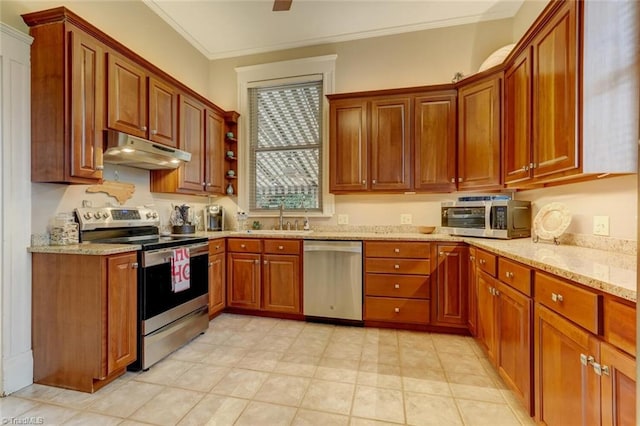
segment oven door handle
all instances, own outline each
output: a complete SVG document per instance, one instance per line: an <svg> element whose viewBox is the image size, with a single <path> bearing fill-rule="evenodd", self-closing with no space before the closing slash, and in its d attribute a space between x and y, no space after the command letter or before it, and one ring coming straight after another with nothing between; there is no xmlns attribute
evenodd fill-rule
<svg viewBox="0 0 640 426"><path fill-rule="evenodd" d="M142 252L142 268L170 263L173 257L173 251L177 248L188 248L190 259L199 256L208 255L208 243L199 243L201 244L196 244L184 246L177 246L155 250L145 251Z"/></svg>

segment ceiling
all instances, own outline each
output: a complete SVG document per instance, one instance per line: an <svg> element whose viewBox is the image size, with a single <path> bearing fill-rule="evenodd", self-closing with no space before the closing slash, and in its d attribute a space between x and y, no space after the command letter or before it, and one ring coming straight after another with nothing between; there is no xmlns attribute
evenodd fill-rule
<svg viewBox="0 0 640 426"><path fill-rule="evenodd" d="M525 0L294 0L289 11L272 12L273 0L142 0L146 5L168 23L204 55L211 60L266 52L284 49L359 39L513 17Z"/></svg>

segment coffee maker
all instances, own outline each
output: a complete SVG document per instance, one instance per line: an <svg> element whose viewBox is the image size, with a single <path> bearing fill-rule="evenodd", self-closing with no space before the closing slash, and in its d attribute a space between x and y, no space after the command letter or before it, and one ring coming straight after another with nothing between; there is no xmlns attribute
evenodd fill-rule
<svg viewBox="0 0 640 426"><path fill-rule="evenodd" d="M207 231L224 231L224 210L221 205L213 204L205 207L204 212L205 222Z"/></svg>

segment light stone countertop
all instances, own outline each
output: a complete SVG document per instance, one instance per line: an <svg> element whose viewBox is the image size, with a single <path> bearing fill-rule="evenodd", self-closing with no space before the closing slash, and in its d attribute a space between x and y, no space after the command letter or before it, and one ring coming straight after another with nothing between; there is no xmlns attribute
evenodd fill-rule
<svg viewBox="0 0 640 426"><path fill-rule="evenodd" d="M584 285L635 302L637 298L637 256L583 247L567 245L555 245L547 243L535 243L529 238L502 240L453 236L443 234L351 232L299 231L280 233L272 231L251 231L198 232L190 235L212 239L232 237L237 238L280 238L318 240L390 240L449 242L463 242ZM27 249L33 253L59 253L97 255L107 255L135 251L140 249L140 245L112 244L78 244L65 246L34 246Z"/></svg>

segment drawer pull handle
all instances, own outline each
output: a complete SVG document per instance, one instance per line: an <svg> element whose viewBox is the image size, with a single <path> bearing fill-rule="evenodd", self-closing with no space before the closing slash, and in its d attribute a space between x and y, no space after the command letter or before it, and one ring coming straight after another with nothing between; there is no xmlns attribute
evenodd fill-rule
<svg viewBox="0 0 640 426"><path fill-rule="evenodd" d="M245 244L241 244L240 247L242 248L246 248L246 245Z"/></svg>
<svg viewBox="0 0 640 426"><path fill-rule="evenodd" d="M258 265L259 264L259 260L255 259L257 260L254 260L254 264Z"/></svg>
<svg viewBox="0 0 640 426"><path fill-rule="evenodd" d="M219 250L220 248L220 247L218 244L216 247L215 245L215 250Z"/></svg>
<svg viewBox="0 0 640 426"><path fill-rule="evenodd" d="M131 268L133 269L137 269L139 266L138 262L134 262L131 264Z"/></svg>
<svg viewBox="0 0 640 426"><path fill-rule="evenodd" d="M278 247L279 250L283 250L285 248L281 245L279 246Z"/></svg>
<svg viewBox="0 0 640 426"><path fill-rule="evenodd" d="M399 289L400 287L400 285L396 283L394 286L395 289Z"/></svg>
<svg viewBox="0 0 640 426"><path fill-rule="evenodd" d="M486 263L485 259L480 259L479 262L482 266L483 265Z"/></svg>
<svg viewBox="0 0 640 426"><path fill-rule="evenodd" d="M512 278L514 277L514 273L512 272L507 271L505 274L507 278Z"/></svg>
<svg viewBox="0 0 640 426"><path fill-rule="evenodd" d="M394 266L394 270L395 268L396 270L400 268L400 265L399 264L395 264Z"/></svg>
<svg viewBox="0 0 640 426"><path fill-rule="evenodd" d="M209 264L209 267L211 267L213 266L213 262L209 262L208 266Z"/></svg>
<svg viewBox="0 0 640 426"><path fill-rule="evenodd" d="M395 309L394 307L394 312L397 313L401 312L400 311L400 308L396 307Z"/></svg>
<svg viewBox="0 0 640 426"><path fill-rule="evenodd" d="M442 251L440 251L439 254L440 256L444 256L444 252Z"/></svg>
<svg viewBox="0 0 640 426"><path fill-rule="evenodd" d="M269 263L267 262L269 261L265 260L262 262L266 265Z"/></svg>
<svg viewBox="0 0 640 426"><path fill-rule="evenodd" d="M551 297L553 302L555 302L559 303L563 302L563 296L560 294L552 293L552 295Z"/></svg>
<svg viewBox="0 0 640 426"><path fill-rule="evenodd" d="M395 248L394 251L394 253L400 253L400 249L399 248Z"/></svg>
<svg viewBox="0 0 640 426"><path fill-rule="evenodd" d="M469 258L469 259L472 263L475 259L475 258L472 254Z"/></svg>

